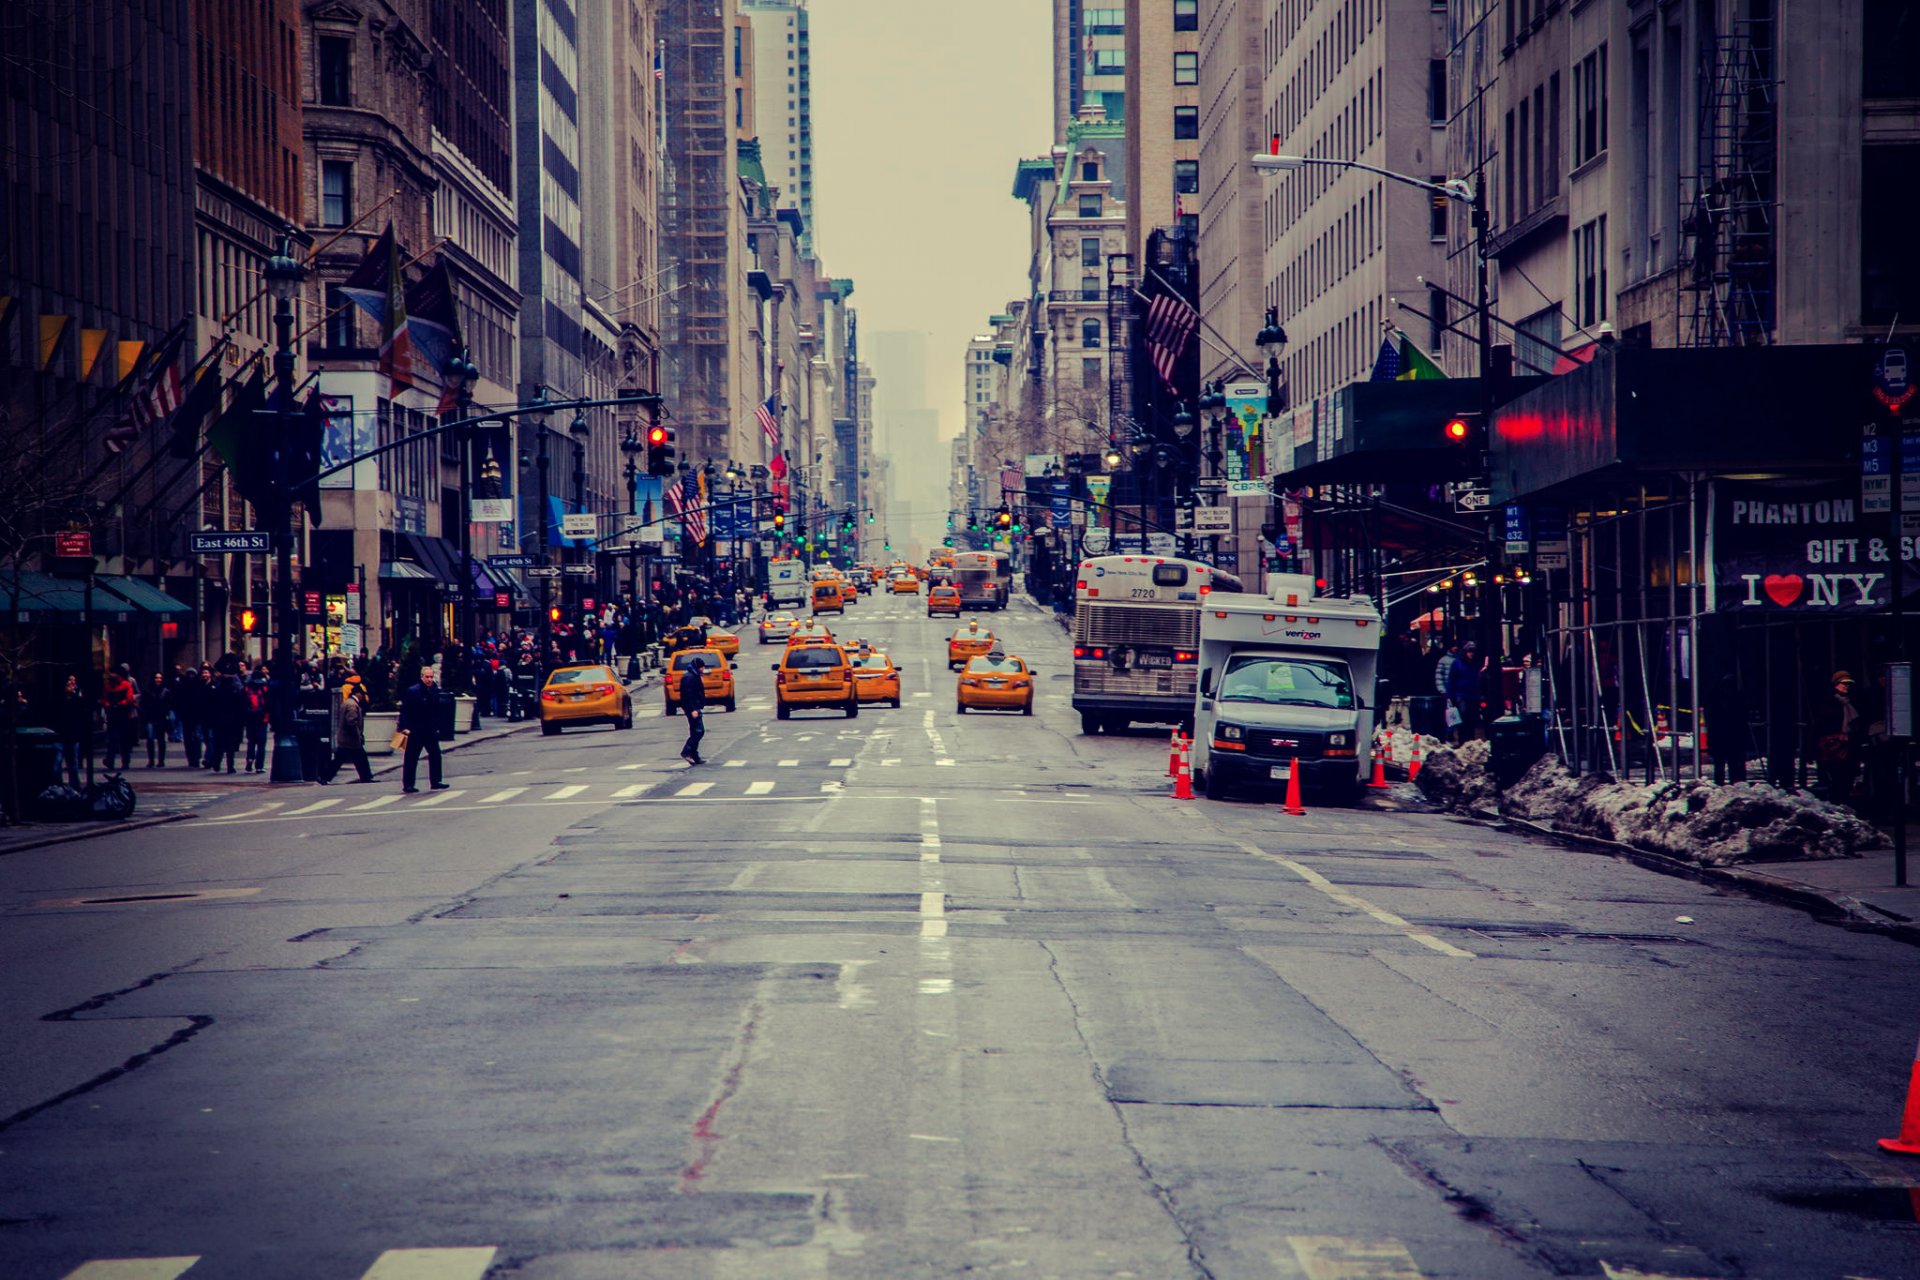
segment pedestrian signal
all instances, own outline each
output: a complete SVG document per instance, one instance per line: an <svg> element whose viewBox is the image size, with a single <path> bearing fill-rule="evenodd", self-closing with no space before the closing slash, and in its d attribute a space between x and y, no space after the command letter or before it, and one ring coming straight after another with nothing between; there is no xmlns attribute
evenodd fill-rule
<svg viewBox="0 0 1920 1280"><path fill-rule="evenodd" d="M252 608L242 608L239 613L238 618L241 631L246 634L251 634L255 632L258 622L258 616Z"/></svg>

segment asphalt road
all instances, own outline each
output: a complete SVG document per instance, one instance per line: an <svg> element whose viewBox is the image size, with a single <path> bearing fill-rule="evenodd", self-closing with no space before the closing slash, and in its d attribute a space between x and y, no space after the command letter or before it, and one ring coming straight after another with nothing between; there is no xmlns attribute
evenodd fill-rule
<svg viewBox="0 0 1920 1280"><path fill-rule="evenodd" d="M836 630L881 641L907 673L904 707L774 721L768 648L744 647L740 711L713 714L702 769L677 760L683 725L645 697L636 729L514 735L448 756L449 792L401 797L397 782L267 790L215 804L191 822L0 857L0 1276L10 1280L350 1280L871 1278L954 1276L1494 1280L1540 1277L1920 1277L1920 1170L1874 1149L1895 1130L1920 1022L1912 948L1816 923L1793 910L1387 802L1290 818L1273 806L1170 800L1164 735L1079 737L1064 637L1028 605L982 619L1041 672L1038 715L955 715L943 636L916 598L867 597Z"/></svg>

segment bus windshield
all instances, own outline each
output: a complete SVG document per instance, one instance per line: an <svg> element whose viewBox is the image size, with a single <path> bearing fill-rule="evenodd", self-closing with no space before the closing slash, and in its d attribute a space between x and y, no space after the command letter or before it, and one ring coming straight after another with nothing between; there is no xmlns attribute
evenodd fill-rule
<svg viewBox="0 0 1920 1280"><path fill-rule="evenodd" d="M1352 686L1344 663L1246 655L1229 658L1218 695L1218 701L1325 707L1331 709L1351 709L1354 705Z"/></svg>

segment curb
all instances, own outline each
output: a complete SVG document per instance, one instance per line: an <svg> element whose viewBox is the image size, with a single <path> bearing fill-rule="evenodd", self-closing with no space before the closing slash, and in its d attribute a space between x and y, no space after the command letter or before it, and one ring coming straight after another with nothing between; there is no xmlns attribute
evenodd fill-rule
<svg viewBox="0 0 1920 1280"><path fill-rule="evenodd" d="M197 814L191 811L166 814L78 831L69 831L15 844L0 844L0 857L61 844L149 828L196 818Z"/></svg>
<svg viewBox="0 0 1920 1280"><path fill-rule="evenodd" d="M1560 831L1527 820L1483 810L1470 810L1468 817L1491 826L1508 826L1545 840L1623 858L1653 872L1735 888L1756 898L1794 907L1825 923L1835 924L1853 931L1876 933L1920 947L1920 922L1903 921L1874 908L1849 895L1828 895L1817 888L1766 873L1735 867L1710 866L1584 834Z"/></svg>

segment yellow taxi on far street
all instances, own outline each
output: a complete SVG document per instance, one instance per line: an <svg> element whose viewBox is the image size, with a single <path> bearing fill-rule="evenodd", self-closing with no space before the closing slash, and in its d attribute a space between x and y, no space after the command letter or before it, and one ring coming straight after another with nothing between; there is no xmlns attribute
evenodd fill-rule
<svg viewBox="0 0 1920 1280"><path fill-rule="evenodd" d="M839 583L831 579L821 578L815 580L812 586L811 611L814 617L826 612L844 613L844 603Z"/></svg>
<svg viewBox="0 0 1920 1280"><path fill-rule="evenodd" d="M957 587L949 584L944 584L931 587L927 597L927 616L932 617L944 613L958 618L962 610L960 593Z"/></svg>
<svg viewBox="0 0 1920 1280"><path fill-rule="evenodd" d="M948 644L948 665L950 670L960 668L972 657L984 655L996 648L996 638L991 630L981 628L977 620L973 620L950 636Z"/></svg>
<svg viewBox="0 0 1920 1280"><path fill-rule="evenodd" d="M869 649L851 658L858 700L862 703L886 703L895 708L901 707L901 674L884 651Z"/></svg>
<svg viewBox="0 0 1920 1280"><path fill-rule="evenodd" d="M853 670L845 650L832 642L802 642L789 644L781 661L771 665L775 673L775 704L777 720L788 720L794 710L839 709L850 719L858 715L859 701Z"/></svg>
<svg viewBox="0 0 1920 1280"><path fill-rule="evenodd" d="M798 644L817 643L833 643L835 638L831 630L823 623L811 621L797 624L791 631L787 640L788 648Z"/></svg>
<svg viewBox="0 0 1920 1280"><path fill-rule="evenodd" d="M622 682L611 667L597 664L558 667L550 672L542 689L539 704L539 717L543 735L553 736L569 725L608 723L617 729L630 729L633 724L631 699Z"/></svg>
<svg viewBox="0 0 1920 1280"><path fill-rule="evenodd" d="M759 643L763 645L771 643L776 640L783 642L790 638L799 621L792 613L778 612L769 615L758 624L759 636Z"/></svg>
<svg viewBox="0 0 1920 1280"><path fill-rule="evenodd" d="M1034 692L1032 671L1022 659L996 651L968 659L959 677L956 693L956 713L963 714L970 710L1017 710L1028 717L1033 714Z"/></svg>
<svg viewBox="0 0 1920 1280"><path fill-rule="evenodd" d="M705 633L706 647L713 649L731 659L738 657L740 641L738 634L716 626L710 626Z"/></svg>
<svg viewBox="0 0 1920 1280"><path fill-rule="evenodd" d="M919 594L920 584L919 579L910 571L896 573L892 578L890 584L890 591L894 594Z"/></svg>
<svg viewBox="0 0 1920 1280"><path fill-rule="evenodd" d="M736 710L736 694L733 670L725 657L716 650L709 648L682 650L673 656L663 682L665 715L672 716L678 712L680 703L679 682L696 657L702 664L701 678L709 705L718 705L730 712Z"/></svg>

